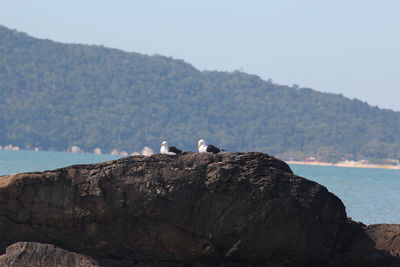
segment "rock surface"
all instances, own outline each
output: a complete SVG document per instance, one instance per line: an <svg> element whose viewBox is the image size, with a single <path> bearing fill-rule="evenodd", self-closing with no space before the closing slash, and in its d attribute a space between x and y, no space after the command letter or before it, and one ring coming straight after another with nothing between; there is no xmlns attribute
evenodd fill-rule
<svg viewBox="0 0 400 267"><path fill-rule="evenodd" d="M367 226L363 225L359 228L354 229L353 233L357 233L348 248L344 257L347 266L363 266L380 267L378 266L396 267L400 266L400 224L378 224L376 225L371 225Z"/></svg>
<svg viewBox="0 0 400 267"><path fill-rule="evenodd" d="M29 266L52 267L56 266L71 267L79 266L82 267L100 267L100 265L94 260L88 257L67 251L50 244L43 244L35 242L20 242L7 247L5 255L0 256L0 267L11 266Z"/></svg>
<svg viewBox="0 0 400 267"><path fill-rule="evenodd" d="M150 157L136 156L98 164L73 166L40 173L27 173L0 177L0 253L15 242L32 241L53 244L58 247L92 257L102 266L133 266L142 264L156 266L175 265L284 266L350 266L354 263L369 264L371 251L376 252L376 264L383 262L397 263L398 258L387 253L388 247L395 252L400 247L381 238L379 233L370 228L348 221L342 202L324 187L316 183L294 175L286 163L263 153L226 153L215 155L192 153L186 153L178 156L154 155ZM400 230L394 226L394 233Z"/></svg>

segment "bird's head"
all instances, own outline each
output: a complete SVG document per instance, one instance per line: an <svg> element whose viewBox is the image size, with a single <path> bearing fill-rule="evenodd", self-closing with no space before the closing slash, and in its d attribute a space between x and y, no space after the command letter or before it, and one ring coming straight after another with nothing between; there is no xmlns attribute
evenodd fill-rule
<svg viewBox="0 0 400 267"><path fill-rule="evenodd" d="M162 146L167 146L168 145L167 141L163 141L161 145Z"/></svg>

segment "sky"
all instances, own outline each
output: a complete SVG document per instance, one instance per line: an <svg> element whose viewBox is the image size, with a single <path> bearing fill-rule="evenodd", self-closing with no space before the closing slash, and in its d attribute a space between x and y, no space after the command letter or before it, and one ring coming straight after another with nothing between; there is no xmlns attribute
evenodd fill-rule
<svg viewBox="0 0 400 267"><path fill-rule="evenodd" d="M0 24L7 27L27 33L32 36L68 43L96 44L151 55L158 54L184 60L200 70L234 71L238 70L257 75L266 80L271 79L276 83L290 86L294 84L324 92L330 92L365 101L374 106L400 111L400 0L340 0L332 1L310 0L295 1L269 0L195 0L189 1L179 0L118 0L114 1L94 0L71 0L67 1L47 0L2 0L0 12Z"/></svg>

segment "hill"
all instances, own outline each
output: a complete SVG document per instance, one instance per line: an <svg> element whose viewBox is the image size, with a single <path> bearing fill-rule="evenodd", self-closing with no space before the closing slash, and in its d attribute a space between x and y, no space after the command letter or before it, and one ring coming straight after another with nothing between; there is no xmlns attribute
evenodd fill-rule
<svg viewBox="0 0 400 267"><path fill-rule="evenodd" d="M233 72L200 71L181 60L156 55L150 56L97 46L58 43L52 41L33 38L25 34L0 26L0 144L5 145L9 143L23 147L38 147L51 150L64 150L74 145L89 151L96 147L109 152L112 148L137 151L146 145L158 150L161 141L165 140L184 149L195 151L197 140L201 138L232 151L261 151L285 157L303 158L307 156L314 156L321 160L335 161L343 157L355 159L368 158L373 159L400 158L400 113L371 106L358 100L352 100L339 95L318 92L313 89L282 86L239 71Z"/></svg>

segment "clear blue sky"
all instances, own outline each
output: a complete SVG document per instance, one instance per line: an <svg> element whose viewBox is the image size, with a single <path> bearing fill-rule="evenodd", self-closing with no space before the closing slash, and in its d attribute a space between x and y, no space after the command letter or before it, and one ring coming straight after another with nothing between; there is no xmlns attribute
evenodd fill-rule
<svg viewBox="0 0 400 267"><path fill-rule="evenodd" d="M325 92L340 93L351 98L358 98L371 104L400 111L400 0L350 0L324 1L318 0L287 1L277 0L273 1L198 0L187 1L167 0L126 1L80 0L59 1L49 0L21 1L17 0L2 0L0 12L0 24L29 34L36 37L71 43L97 44L147 54L160 54L185 60L201 70L239 70L258 75L265 79L271 78L276 83L290 85L295 84Z"/></svg>

